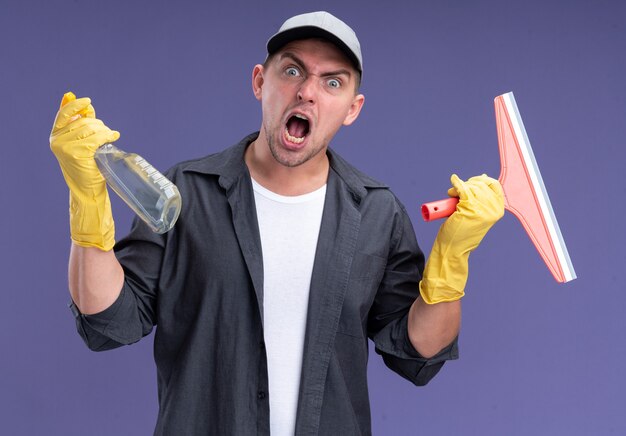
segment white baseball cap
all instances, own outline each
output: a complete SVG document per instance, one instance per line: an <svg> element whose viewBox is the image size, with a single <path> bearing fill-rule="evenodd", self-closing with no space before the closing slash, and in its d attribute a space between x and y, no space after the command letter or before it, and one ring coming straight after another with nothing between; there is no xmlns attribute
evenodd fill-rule
<svg viewBox="0 0 626 436"><path fill-rule="evenodd" d="M278 32L271 37L267 43L268 56L274 53L291 41L303 39L319 37L328 40L334 44L344 52L352 62L361 75L363 70L362 63L363 65L361 50L359 41L354 31L345 23L328 12L322 11L307 13L289 18L283 23Z"/></svg>

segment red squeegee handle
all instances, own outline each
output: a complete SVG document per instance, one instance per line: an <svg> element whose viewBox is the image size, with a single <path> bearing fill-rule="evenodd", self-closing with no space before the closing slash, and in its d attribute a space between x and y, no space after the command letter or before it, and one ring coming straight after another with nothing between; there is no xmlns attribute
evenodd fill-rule
<svg viewBox="0 0 626 436"><path fill-rule="evenodd" d="M450 216L456 210L456 206L459 202L459 198L453 197L445 199L422 204L421 209L422 216L425 221L430 221Z"/></svg>

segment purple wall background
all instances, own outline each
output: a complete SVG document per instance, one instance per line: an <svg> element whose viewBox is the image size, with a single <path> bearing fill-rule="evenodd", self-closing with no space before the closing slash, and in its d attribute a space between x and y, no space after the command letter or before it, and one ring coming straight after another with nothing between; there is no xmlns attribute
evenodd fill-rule
<svg viewBox="0 0 626 436"><path fill-rule="evenodd" d="M66 275L68 248L67 191L47 140L58 102L66 90L92 97L98 114L108 125L122 132L120 147L140 153L159 168L224 148L259 126L260 110L249 89L252 66L264 59L264 42L287 16L324 8L348 21L359 33L365 58L364 92L367 102L358 122L335 138L335 148L364 171L390 184L410 211L421 246L428 252L439 225L420 221L419 204L443 196L451 171L465 177L484 172L497 177L499 168L492 99L501 92L514 92L579 279L564 286L554 281L516 219L508 214L490 233L472 259L461 338L461 360L450 363L426 388L416 388L384 368L380 358L372 354L370 369L373 428L378 435L413 435L419 432L455 435L591 435L626 434L626 393L624 332L626 328L626 291L619 271L624 269L624 168L626 127L626 3L618 1L410 1L399 2L331 1L221 2L179 1L0 1L0 113L1 245L0 340L0 433L15 435L151 435L156 415L156 384L150 337L130 347L99 354L88 351L76 333L67 304ZM113 200L119 235L129 228L131 217L123 203Z"/></svg>

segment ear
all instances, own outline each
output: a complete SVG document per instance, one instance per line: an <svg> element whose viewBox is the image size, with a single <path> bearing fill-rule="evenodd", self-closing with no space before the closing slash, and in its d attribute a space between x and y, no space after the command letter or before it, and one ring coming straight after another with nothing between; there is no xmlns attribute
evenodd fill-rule
<svg viewBox="0 0 626 436"><path fill-rule="evenodd" d="M260 101L262 96L262 87L264 83L264 79L263 75L264 73L264 69L263 65L257 64L254 68L252 74L252 87L255 98Z"/></svg>
<svg viewBox="0 0 626 436"><path fill-rule="evenodd" d="M348 126L354 122L357 118L359 114L364 103L365 98L363 94L357 94L354 98L350 107L347 115L343 122L343 125Z"/></svg>

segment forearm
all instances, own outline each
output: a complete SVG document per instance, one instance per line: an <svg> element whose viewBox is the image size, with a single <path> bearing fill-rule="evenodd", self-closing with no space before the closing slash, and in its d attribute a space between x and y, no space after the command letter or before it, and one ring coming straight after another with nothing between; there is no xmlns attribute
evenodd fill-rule
<svg viewBox="0 0 626 436"><path fill-rule="evenodd" d="M72 299L83 314L92 314L100 312L112 305L119 295L123 286L124 276L123 270L116 258L113 250L104 251L94 247L83 247L73 243L71 248L69 266L69 286Z"/></svg>
<svg viewBox="0 0 626 436"><path fill-rule="evenodd" d="M418 297L411 307L409 312L408 327L408 334L411 342L416 351L424 357L429 358L435 355L452 342L459 332L461 320L461 300L433 304L426 304L421 297Z"/></svg>

